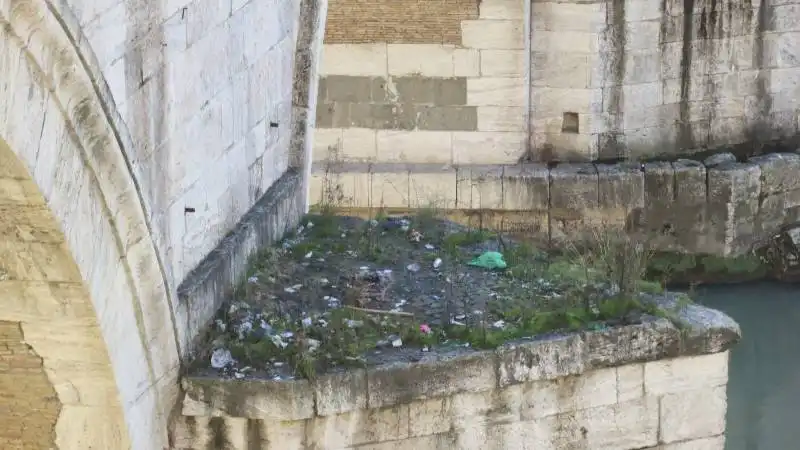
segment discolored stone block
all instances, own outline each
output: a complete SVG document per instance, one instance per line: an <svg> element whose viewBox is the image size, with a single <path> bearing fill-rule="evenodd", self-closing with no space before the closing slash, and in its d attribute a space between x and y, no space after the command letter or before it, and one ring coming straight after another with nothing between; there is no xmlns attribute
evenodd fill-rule
<svg viewBox="0 0 800 450"><path fill-rule="evenodd" d="M773 154L762 155L750 158L749 162L759 166L761 175L761 191L763 195L769 195L778 192L782 192L800 189L800 155L792 153L771 153Z"/></svg>
<svg viewBox="0 0 800 450"><path fill-rule="evenodd" d="M356 76L330 75L325 78L324 85L324 89L327 94L326 101L357 102L370 102L372 99L372 77Z"/></svg>
<svg viewBox="0 0 800 450"><path fill-rule="evenodd" d="M539 211L545 211L549 209L550 196L549 169L545 164L524 164L505 167L504 173L504 203L506 208L514 210Z"/></svg>
<svg viewBox="0 0 800 450"><path fill-rule="evenodd" d="M721 164L708 170L707 220L710 240L709 244L712 249L725 255L739 253L750 249L753 240L757 234L756 229L761 184L760 179L760 169L758 165L749 163L731 163Z"/></svg>
<svg viewBox="0 0 800 450"><path fill-rule="evenodd" d="M560 164L550 170L550 203L551 209L560 209L570 211L583 211L599 207L598 178L598 173L595 165L588 164Z"/></svg>
<svg viewBox="0 0 800 450"><path fill-rule="evenodd" d="M624 208L631 211L644 206L644 174L639 164L621 163L623 164L596 164L598 175L598 200L601 208Z"/></svg>

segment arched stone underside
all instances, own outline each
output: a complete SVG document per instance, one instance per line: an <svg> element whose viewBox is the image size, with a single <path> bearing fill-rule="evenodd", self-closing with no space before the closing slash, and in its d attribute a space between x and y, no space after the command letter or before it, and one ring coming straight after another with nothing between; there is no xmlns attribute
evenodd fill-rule
<svg viewBox="0 0 800 450"><path fill-rule="evenodd" d="M115 442L128 442L122 410L107 351L94 309L76 264L69 252L64 235L41 194L25 168L4 142L0 142L0 343L0 396L4 399L0 414L0 448L20 449L115 448Z"/></svg>
<svg viewBox="0 0 800 450"><path fill-rule="evenodd" d="M71 36L45 0L0 0L0 127L0 228L0 266L9 272L0 282L0 324L20 324L22 346L41 359L44 372L55 390L60 408L52 437L59 449L128 449L157 450L167 446L166 423L178 393L177 379L179 362L176 334L168 290L147 224L141 200L125 160L122 145L96 87L101 84L87 70Z"/></svg>

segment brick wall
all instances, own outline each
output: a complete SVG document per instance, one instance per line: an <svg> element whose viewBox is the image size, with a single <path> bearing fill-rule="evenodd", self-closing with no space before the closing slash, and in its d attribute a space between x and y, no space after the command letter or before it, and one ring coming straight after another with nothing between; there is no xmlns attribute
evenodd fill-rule
<svg viewBox="0 0 800 450"><path fill-rule="evenodd" d="M54 448L55 428L61 406L55 390L44 369L42 359L25 343L20 323L0 321L0 407L0 448L7 450L39 449Z"/></svg>
<svg viewBox="0 0 800 450"><path fill-rule="evenodd" d="M413 44L418 43L461 44L462 40L461 21L478 18L479 0L330 0L325 42L331 44L354 43L358 44L380 42Z"/></svg>

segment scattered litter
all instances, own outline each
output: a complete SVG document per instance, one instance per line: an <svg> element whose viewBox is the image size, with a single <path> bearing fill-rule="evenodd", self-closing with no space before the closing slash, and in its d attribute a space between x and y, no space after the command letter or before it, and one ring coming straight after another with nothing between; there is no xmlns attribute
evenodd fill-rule
<svg viewBox="0 0 800 450"><path fill-rule="evenodd" d="M416 273L417 272L421 269L420 265L417 263L412 263L406 266L408 271Z"/></svg>
<svg viewBox="0 0 800 450"><path fill-rule="evenodd" d="M506 324L504 320L497 320L499 321L495 321L492 326L497 329L501 329L505 328Z"/></svg>
<svg viewBox="0 0 800 450"><path fill-rule="evenodd" d="M398 336L393 336L389 338L391 343L392 347L397 348L402 347L403 343L402 339Z"/></svg>
<svg viewBox="0 0 800 450"><path fill-rule="evenodd" d="M301 284L295 284L297 285L292 285L294 286L284 288L284 291L288 293L296 293L299 289L303 287L303 285Z"/></svg>
<svg viewBox="0 0 800 450"><path fill-rule="evenodd" d="M429 325L425 324L421 324L420 327L420 332L424 334L430 334L432 331Z"/></svg>
<svg viewBox="0 0 800 450"><path fill-rule="evenodd" d="M211 359L210 363L212 368L217 369L221 369L225 368L234 364L235 362L229 350L224 348L218 348L212 352Z"/></svg>
<svg viewBox="0 0 800 450"><path fill-rule="evenodd" d="M482 254L468 263L471 266L479 267L492 270L497 269L505 269L507 265L502 254L498 252L489 251Z"/></svg>
<svg viewBox="0 0 800 450"><path fill-rule="evenodd" d="M434 269L438 269L441 265L442 263L442 259L437 257L433 263L433 267Z"/></svg>
<svg viewBox="0 0 800 450"><path fill-rule="evenodd" d="M309 259L313 256L313 252L311 251L309 251L309 252L305 254L304 259Z"/></svg>
<svg viewBox="0 0 800 450"><path fill-rule="evenodd" d="M302 319L302 325L307 328L308 327L312 326L313 322L313 321L310 317L306 317Z"/></svg>
<svg viewBox="0 0 800 450"><path fill-rule="evenodd" d="M410 242L419 242L421 241L423 237L422 233L416 230L412 229L409 233L408 238Z"/></svg>
<svg viewBox="0 0 800 450"><path fill-rule="evenodd" d="M425 248L428 250L435 250L435 246L434 246L431 244L425 244Z"/></svg>
<svg viewBox="0 0 800 450"><path fill-rule="evenodd" d="M363 326L363 321L357 320L347 319L346 318L345 323L348 327L349 328L357 328Z"/></svg>

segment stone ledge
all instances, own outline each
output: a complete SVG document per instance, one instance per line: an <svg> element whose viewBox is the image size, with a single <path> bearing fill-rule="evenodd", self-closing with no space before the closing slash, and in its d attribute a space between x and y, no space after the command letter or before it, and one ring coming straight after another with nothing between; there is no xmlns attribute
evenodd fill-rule
<svg viewBox="0 0 800 450"><path fill-rule="evenodd" d="M304 212L305 191L302 184L301 175L290 169L282 175L262 196L237 224L194 270L190 272L178 288L178 310L176 314L177 325L185 334L184 340L192 344L199 338L223 303L229 296L237 282L245 276L249 258L260 249L270 246L298 224ZM183 359L191 356L193 344L189 346Z"/></svg>
<svg viewBox="0 0 800 450"><path fill-rule="evenodd" d="M435 204L440 209L481 217L481 223L491 223L509 232L536 233L558 240L598 223L635 226L659 235L664 250L724 256L738 256L753 250L754 245L774 235L784 226L800 221L800 180L794 175L800 168L800 153L772 153L751 158L745 162L738 162L733 154L719 154L704 161L684 159L657 162L606 164L584 163L562 163L552 166L536 163L508 165L457 165L441 164L338 162L327 165L322 162L315 163L312 172L311 204L322 200L326 177L333 177L342 189L342 208L363 208L412 209L419 206Z"/></svg>
<svg viewBox="0 0 800 450"><path fill-rule="evenodd" d="M737 323L723 313L697 305L681 306L676 295L651 300L674 311L676 325L668 319L652 317L640 324L593 331L539 337L511 342L493 351L464 350L438 353L434 351L426 354L419 362L394 364L322 375L313 380L272 381L268 380L234 380L211 377L187 376L182 381L185 392L183 416L222 416L285 421L332 415L360 409L384 408L417 400L445 397L464 392L483 392L521 383L575 376L597 369L670 358L724 352L739 340L741 332Z"/></svg>

